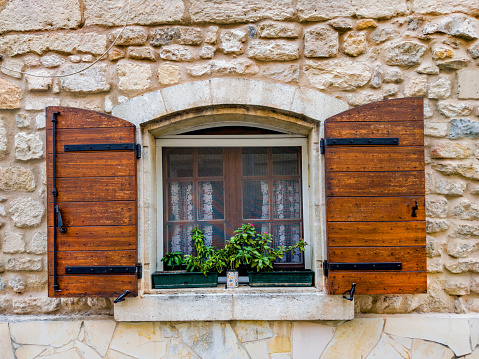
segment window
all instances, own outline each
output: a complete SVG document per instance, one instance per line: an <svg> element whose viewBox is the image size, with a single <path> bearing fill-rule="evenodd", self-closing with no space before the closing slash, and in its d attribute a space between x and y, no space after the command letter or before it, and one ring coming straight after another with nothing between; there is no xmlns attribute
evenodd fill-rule
<svg viewBox="0 0 479 359"><path fill-rule="evenodd" d="M199 135L194 138L180 135L157 139L158 178L161 178L157 191L160 196L158 203L162 203L160 216L162 223L158 223L159 237L158 243L162 243L157 257L161 258L165 252L180 251L185 254L192 253L194 249L191 240L191 231L196 224L204 232L209 244L221 248L236 229L244 223L253 223L258 231L272 233L275 246L286 246L294 244L301 238L308 240L309 231L307 219L304 215L308 200L306 182L303 174L307 165L306 138L281 135ZM274 266L280 268L302 268L310 266L309 251L303 256L299 253L288 254Z"/></svg>

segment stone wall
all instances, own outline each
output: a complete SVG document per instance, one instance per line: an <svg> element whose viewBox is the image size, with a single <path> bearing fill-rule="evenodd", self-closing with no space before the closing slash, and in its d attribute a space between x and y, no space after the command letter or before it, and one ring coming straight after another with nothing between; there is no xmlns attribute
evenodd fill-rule
<svg viewBox="0 0 479 359"><path fill-rule="evenodd" d="M271 1L249 0L131 0L129 27L116 39L126 18L127 1L65 0L0 0L0 65L40 76L65 76L61 77L34 77L0 68L0 312L9 314L58 313L111 314L111 301L102 299L50 299L46 297L46 250L45 107L55 105L79 107L105 112L132 97L174 84L218 77L237 77L300 85L340 98L353 106L395 97L421 96L425 98L425 119L427 174L427 242L429 287L427 295L383 296L357 296L357 312L393 313L430 312L462 313L479 311L479 203L479 172L477 139L479 135L479 69L479 3L474 0L401 0L382 1L360 0L277 0ZM69 76L98 60L116 38L115 44L100 61L85 71Z"/></svg>

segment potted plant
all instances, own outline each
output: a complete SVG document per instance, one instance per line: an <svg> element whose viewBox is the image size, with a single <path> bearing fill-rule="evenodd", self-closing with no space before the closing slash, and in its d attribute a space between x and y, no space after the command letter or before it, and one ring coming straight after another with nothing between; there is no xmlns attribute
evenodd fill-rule
<svg viewBox="0 0 479 359"><path fill-rule="evenodd" d="M217 285L218 274L214 261L215 249L205 245L205 237L202 231L195 226L192 232L192 237L197 255L187 255L183 256L181 252L174 252L165 254L165 256L160 260L173 269L176 267L185 268L187 270L156 272L152 274L153 287L157 289L172 288L212 287Z"/></svg>

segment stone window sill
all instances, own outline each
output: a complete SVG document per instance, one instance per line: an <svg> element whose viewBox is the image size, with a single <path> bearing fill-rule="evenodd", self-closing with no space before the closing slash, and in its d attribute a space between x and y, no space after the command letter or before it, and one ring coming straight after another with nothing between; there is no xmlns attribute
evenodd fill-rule
<svg viewBox="0 0 479 359"><path fill-rule="evenodd" d="M123 302L114 305L114 318L118 321L218 321L241 320L349 320L354 318L354 302L343 299L342 296L329 295L314 288L253 288L245 286L234 289L226 289L222 286L209 289L184 289L156 290L149 294L134 298L128 298Z"/></svg>

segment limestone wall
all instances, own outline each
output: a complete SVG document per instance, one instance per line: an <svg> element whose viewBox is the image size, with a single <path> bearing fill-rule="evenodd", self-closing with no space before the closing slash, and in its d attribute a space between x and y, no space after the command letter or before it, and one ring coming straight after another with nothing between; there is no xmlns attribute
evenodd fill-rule
<svg viewBox="0 0 479 359"><path fill-rule="evenodd" d="M474 0L335 0L230 0L131 0L130 24L104 58L86 71L67 77L31 77L2 68L0 75L0 312L8 314L66 313L111 314L112 306L108 299L50 299L46 297L46 260L45 107L53 105L70 106L106 112L129 98L171 85L217 77L238 77L293 84L317 90L343 100L353 106L395 97L425 96L425 120L427 169L428 295L356 297L357 311L383 313L429 312L467 313L479 311L478 247L479 229L479 175L477 139L479 135L479 69L479 3ZM67 75L80 70L99 58L116 38L126 18L127 1L67 0L0 0L0 65L39 75Z"/></svg>

